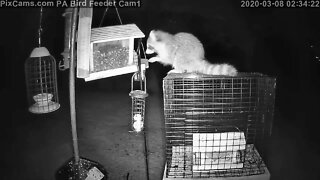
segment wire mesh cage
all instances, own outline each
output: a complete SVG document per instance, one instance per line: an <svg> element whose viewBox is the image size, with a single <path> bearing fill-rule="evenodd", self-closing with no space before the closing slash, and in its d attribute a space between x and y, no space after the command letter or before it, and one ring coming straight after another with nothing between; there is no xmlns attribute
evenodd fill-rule
<svg viewBox="0 0 320 180"><path fill-rule="evenodd" d="M57 82L56 71L56 63L54 58L50 54L48 50L44 47L34 48L29 58L25 62L25 74L27 94L28 106L30 112L38 114L47 113L57 110L60 106L58 96Z"/></svg>
<svg viewBox="0 0 320 180"><path fill-rule="evenodd" d="M132 115L131 128L133 132L141 132L144 128L145 108L145 99L148 95L146 91L146 78L144 75L141 83L141 90L134 90L134 79L140 74L136 73L134 74L133 74L131 82L131 92L128 94L131 96L132 100ZM144 85L143 87L142 85L143 83Z"/></svg>
<svg viewBox="0 0 320 180"><path fill-rule="evenodd" d="M164 174L166 178L195 178L248 176L265 173L266 167L263 161L263 152L266 138L270 135L272 126L276 79L260 74L240 74L234 77L226 76L215 76L195 74L194 73L176 74L172 73L163 79L164 103L164 109L166 132L166 169Z"/></svg>

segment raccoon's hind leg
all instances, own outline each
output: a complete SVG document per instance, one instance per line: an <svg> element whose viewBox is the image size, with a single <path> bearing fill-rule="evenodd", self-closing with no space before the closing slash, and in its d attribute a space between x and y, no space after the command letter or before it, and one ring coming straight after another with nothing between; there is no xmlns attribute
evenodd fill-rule
<svg viewBox="0 0 320 180"><path fill-rule="evenodd" d="M177 69L173 69L169 71L168 74L173 73L187 73L187 71L185 70Z"/></svg>

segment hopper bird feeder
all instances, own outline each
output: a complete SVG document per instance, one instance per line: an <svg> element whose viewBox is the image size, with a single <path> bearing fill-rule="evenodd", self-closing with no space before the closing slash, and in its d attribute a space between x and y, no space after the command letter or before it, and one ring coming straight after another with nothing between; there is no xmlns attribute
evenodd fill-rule
<svg viewBox="0 0 320 180"><path fill-rule="evenodd" d="M58 96L57 82L56 71L56 62L53 56L52 57L46 47L41 47L41 34L42 30L41 26L42 14L42 7L40 13L40 26L38 31L39 39L39 47L33 49L29 57L25 62L25 76L26 84L27 96L29 111L33 113L38 114L48 113L57 110L60 106Z"/></svg>
<svg viewBox="0 0 320 180"><path fill-rule="evenodd" d="M137 55L134 49L134 42L136 38L141 38L145 37L144 33L134 24L129 24L125 25L121 25L102 27L96 28L92 28L89 34L88 30L79 32L81 33L78 37L79 46L78 51L77 74L77 78L83 78L88 81L109 77L130 73L135 73L138 69ZM142 64L142 69L146 68L146 64ZM88 43L88 39L90 39L89 45L84 43Z"/></svg>

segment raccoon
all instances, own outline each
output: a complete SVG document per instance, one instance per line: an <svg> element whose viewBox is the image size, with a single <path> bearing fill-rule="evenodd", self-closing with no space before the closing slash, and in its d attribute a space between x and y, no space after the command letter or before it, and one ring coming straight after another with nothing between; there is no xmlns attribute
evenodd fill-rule
<svg viewBox="0 0 320 180"><path fill-rule="evenodd" d="M237 72L236 68L231 65L225 63L221 64L212 64L205 60L205 55L204 48L201 42L193 35L189 33L181 32L174 35L163 31L157 30L152 30L149 35L147 42L147 47L146 54L152 54L156 52L157 56L150 58L148 62L158 62L164 65L171 65L174 69L168 73L189 73L193 72L212 75L223 75L236 76Z"/></svg>

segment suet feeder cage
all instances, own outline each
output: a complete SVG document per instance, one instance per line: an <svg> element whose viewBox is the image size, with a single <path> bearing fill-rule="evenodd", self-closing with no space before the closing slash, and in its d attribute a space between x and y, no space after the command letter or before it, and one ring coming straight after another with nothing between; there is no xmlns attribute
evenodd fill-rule
<svg viewBox="0 0 320 180"><path fill-rule="evenodd" d="M271 133L272 124L276 82L275 78L256 73L241 73L235 77L225 76L216 76L191 73L178 74L172 73L163 79L164 101L164 109L166 136L166 165L164 175L164 179L180 178L221 178L246 177L246 179L269 179L270 175L263 160L264 151L267 139Z"/></svg>
<svg viewBox="0 0 320 180"><path fill-rule="evenodd" d="M141 132L144 128L145 108L145 99L148 95L146 91L146 78L144 75L141 83L144 84L143 88L140 90L134 90L134 83L135 79L138 79L138 73L136 73L132 76L131 85L131 92L128 94L131 96L132 100L132 115L131 128L133 132Z"/></svg>
<svg viewBox="0 0 320 180"><path fill-rule="evenodd" d="M31 53L29 58L25 62L25 75L26 81L27 95L29 111L37 114L48 113L57 110L60 106L58 96L57 80L56 71L56 62L53 56L51 56L48 50L44 47L39 47L34 49Z"/></svg>
<svg viewBox="0 0 320 180"><path fill-rule="evenodd" d="M134 24L129 24L125 25L110 26L97 28L92 28L90 34L86 34L90 36L90 45L87 49L89 56L88 58L82 58L83 51L78 52L78 63L77 61L78 74L77 74L79 78L85 78L85 81L89 81L119 75L136 72L138 63L137 60L137 54L134 49L134 42L135 38L141 38L145 37L142 31ZM142 69L146 68L146 64L142 64Z"/></svg>

